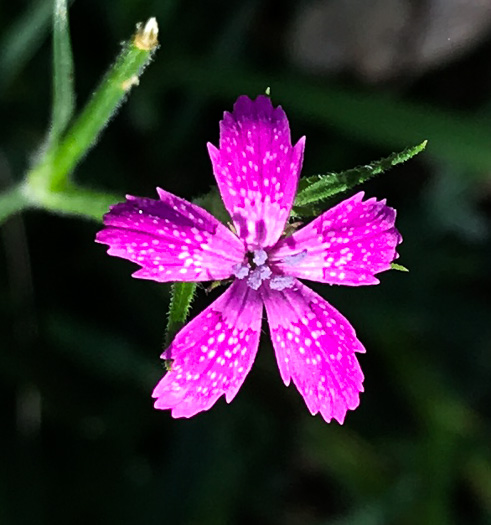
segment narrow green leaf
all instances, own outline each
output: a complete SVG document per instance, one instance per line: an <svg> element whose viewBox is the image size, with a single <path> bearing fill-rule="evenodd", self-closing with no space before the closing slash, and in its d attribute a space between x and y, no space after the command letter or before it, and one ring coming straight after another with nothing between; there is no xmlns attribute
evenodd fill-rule
<svg viewBox="0 0 491 525"><path fill-rule="evenodd" d="M176 334L184 324L190 311L190 307L196 291L196 283L190 282L176 282L172 284L171 293L171 300L169 308L168 319L165 342L166 346L169 345Z"/></svg>
<svg viewBox="0 0 491 525"><path fill-rule="evenodd" d="M409 272L409 269L408 269L402 265L394 263L391 263L391 269L394 270L405 272Z"/></svg>
<svg viewBox="0 0 491 525"><path fill-rule="evenodd" d="M75 106L74 81L74 70L70 38L68 13L66 0L54 0L53 9L53 100L52 115L50 135L50 145L54 146L58 141L68 124L73 114Z"/></svg>
<svg viewBox="0 0 491 525"><path fill-rule="evenodd" d="M318 175L306 178L300 180L299 187L295 202L295 206L300 207L316 203L329 197L348 190L357 185L362 183L379 174L383 173L395 165L405 162L425 149L427 141L425 141L414 147L408 148L399 153L396 153L367 165L358 167L338 173L330 173L323 175Z"/></svg>
<svg viewBox="0 0 491 525"><path fill-rule="evenodd" d="M104 128L119 108L133 86L138 85L140 76L150 61L158 45L158 26L155 18L150 18L145 25L139 23L136 33L130 42L123 46L123 50L95 93L82 112L72 125L58 146L48 151L40 163L30 171L26 180L31 187L34 198L38 189L42 189L40 197L50 192L64 191L70 184L68 177L79 161L96 141Z"/></svg>

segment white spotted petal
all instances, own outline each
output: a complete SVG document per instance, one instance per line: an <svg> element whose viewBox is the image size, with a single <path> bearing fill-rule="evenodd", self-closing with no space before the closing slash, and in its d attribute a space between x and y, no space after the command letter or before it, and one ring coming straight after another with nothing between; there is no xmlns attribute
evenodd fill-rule
<svg viewBox="0 0 491 525"><path fill-rule="evenodd" d="M300 172L302 166L305 138L300 139L294 148L291 143L289 123L282 107L273 107L269 97L259 95L254 101L243 95L236 102L232 113L225 112L224 117L220 124L220 140L219 149L208 143L208 148L218 186L224 203L233 221L239 237L243 239L251 251L259 247L266 248L273 246L282 234L293 204Z"/></svg>
<svg viewBox="0 0 491 525"><path fill-rule="evenodd" d="M377 273L389 269L401 237L395 226L396 212L383 201L364 200L361 192L335 206L289 237L282 237L293 203L303 159L304 137L292 147L288 120L281 107L273 107L268 97L260 96L254 100L241 96L230 113L226 112L220 124L220 148L207 144L218 186L224 203L234 222L236 235L205 210L158 188L160 200L127 196L127 201L114 205L104 218L104 229L97 234L96 241L109 246L108 253L137 263L141 267L133 276L158 281L205 281L235 278L228 290L180 331L162 357L172 361L171 370L160 380L153 393L156 409L170 409L173 417L190 417L211 407L223 394L228 403L234 398L251 368L258 350L263 304L266 309L271 337L282 379L287 385L293 381L312 414L320 413L325 420L343 422L347 412L358 406L364 379L355 353L365 351L349 322L325 300L300 282L298 278L333 284L361 285L378 284Z"/></svg>
<svg viewBox="0 0 491 525"><path fill-rule="evenodd" d="M97 234L96 241L109 245L108 254L127 259L140 265L141 269L134 273L134 277L164 282L175 281L204 281L226 279L232 275L234 266L244 259L244 247L237 237L214 217L203 209L165 191L158 188L160 200L128 196L126 201L113 206L104 218L105 228Z"/></svg>
<svg viewBox="0 0 491 525"><path fill-rule="evenodd" d="M261 291L267 314L271 337L282 379L287 386L292 379L312 414L320 413L328 423L333 418L342 424L348 410L356 408L359 403L359 394L363 389L363 374L354 353L365 351L348 321L335 309L321 297L297 280L295 287L278 292L264 287Z"/></svg>
<svg viewBox="0 0 491 525"><path fill-rule="evenodd" d="M153 393L156 409L172 409L172 417L190 417L213 406L220 396L225 395L227 402L232 401L241 386L252 366L258 349L263 305L258 293L253 290L243 281L235 281L226 292L180 331L162 357L173 360L170 370L158 384Z"/></svg>
<svg viewBox="0 0 491 525"><path fill-rule="evenodd" d="M341 202L289 237L280 240L271 252L270 257L276 268L286 275L325 283L351 285L351 286L377 284L379 280L375 277L377 273L388 270L393 260L397 258L396 247L402 239L395 226L396 211L385 204L385 200L379 201L373 198L363 201L364 192L359 192L352 197Z"/></svg>

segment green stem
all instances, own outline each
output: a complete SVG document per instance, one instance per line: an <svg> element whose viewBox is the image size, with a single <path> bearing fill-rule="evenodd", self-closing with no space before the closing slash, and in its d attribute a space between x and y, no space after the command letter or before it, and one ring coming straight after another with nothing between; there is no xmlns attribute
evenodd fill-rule
<svg viewBox="0 0 491 525"><path fill-rule="evenodd" d="M75 106L74 81L74 69L71 46L67 6L66 0L54 0L53 13L53 102L50 136L50 147L56 147L59 139L65 130L73 114Z"/></svg>
<svg viewBox="0 0 491 525"><path fill-rule="evenodd" d="M6 191L0 195L0 225L12 215L26 209L29 205L28 199L21 185L17 185Z"/></svg>
<svg viewBox="0 0 491 525"><path fill-rule="evenodd" d="M32 190L33 196L38 196L41 204L46 207L46 200L52 197L52 192L58 192L70 187L68 177L77 164L95 142L104 128L120 106L133 86L138 84L139 78L158 46L157 36L158 32L158 27L155 19L150 19L143 28L140 24L134 37L129 43L125 44L121 53L90 101L71 127L57 148L48 152L44 158L28 175L28 183Z"/></svg>
<svg viewBox="0 0 491 525"><path fill-rule="evenodd" d="M72 186L62 191L49 194L43 203L44 209L61 214L81 217L101 221L103 216L108 210L111 205L124 200L123 196L110 194L103 192L94 191L76 186Z"/></svg>

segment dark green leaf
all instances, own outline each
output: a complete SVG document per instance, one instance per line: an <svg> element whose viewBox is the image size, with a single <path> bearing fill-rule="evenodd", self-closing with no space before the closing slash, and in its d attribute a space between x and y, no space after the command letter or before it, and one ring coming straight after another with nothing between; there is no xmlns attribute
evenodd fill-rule
<svg viewBox="0 0 491 525"><path fill-rule="evenodd" d="M196 283L190 282L176 282L172 284L171 295L171 300L169 308L168 319L165 342L168 346L176 334L184 324L188 316L191 304L195 294L196 287Z"/></svg>
<svg viewBox="0 0 491 525"><path fill-rule="evenodd" d="M414 147L408 148L399 153L396 153L367 165L358 167L338 173L330 173L323 175L318 175L306 178L300 180L299 187L295 202L295 207L299 208L316 203L327 198L350 189L362 183L379 174L383 173L395 165L405 162L425 149L427 141L425 141ZM297 210L296 215L301 215Z"/></svg>

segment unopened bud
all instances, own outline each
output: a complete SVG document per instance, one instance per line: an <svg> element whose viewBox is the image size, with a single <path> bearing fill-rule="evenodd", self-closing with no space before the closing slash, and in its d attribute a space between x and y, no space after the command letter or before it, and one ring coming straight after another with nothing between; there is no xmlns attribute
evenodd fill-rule
<svg viewBox="0 0 491 525"><path fill-rule="evenodd" d="M136 34L134 38L134 45L138 48L145 51L150 51L157 47L158 43L158 30L159 32L157 21L155 17L153 17L148 20L144 26L141 23L137 25L137 30Z"/></svg>

